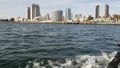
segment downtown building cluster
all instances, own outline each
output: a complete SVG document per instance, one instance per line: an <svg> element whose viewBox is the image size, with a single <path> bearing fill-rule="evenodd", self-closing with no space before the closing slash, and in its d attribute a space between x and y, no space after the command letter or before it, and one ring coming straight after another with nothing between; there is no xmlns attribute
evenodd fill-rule
<svg viewBox="0 0 120 68"><path fill-rule="evenodd" d="M42 17L40 12L40 8L38 4L32 4L32 6L31 7L27 7L27 13L26 11L27 21L34 22L60 22L66 20L72 20L72 16L71 13L72 15L71 10L72 9L68 8L66 9L65 14L65 18L63 15L63 10L52 10L51 13L47 13L46 15Z"/></svg>
<svg viewBox="0 0 120 68"><path fill-rule="evenodd" d="M51 23L63 23L61 22L66 23L70 23L75 22L73 23L78 22L76 23L80 22L81 19L81 22L84 18L84 21L86 17L84 17L86 16L82 17L82 14L77 14L73 17L72 11L71 8L66 8L64 13L63 10L53 10L49 13L45 14L47 15L41 16L40 8L38 4L32 4L31 7L27 7L26 13L27 19L24 21L31 22L39 22L44 23L42 22Z"/></svg>
<svg viewBox="0 0 120 68"><path fill-rule="evenodd" d="M94 21L96 21L100 24L109 24L114 23L112 24L116 23L120 23L120 15L116 14L110 15L109 11L109 7L110 8L108 4L106 4L104 8L104 15L102 16L100 16L100 5L96 5L95 12L95 17Z"/></svg>
<svg viewBox="0 0 120 68"><path fill-rule="evenodd" d="M26 18L24 18L16 17L15 20L17 22L21 22L19 21L24 22L22 21L27 22L31 22L35 23L33 22L44 23L95 23L97 22L102 23L111 22L115 22L115 21L119 22L120 18L120 15L115 14L112 16L110 15L109 10L109 5L106 4L105 7L104 12L104 16L100 16L100 5L96 5L95 10L95 18L90 15L88 17L81 14L76 14L73 16L72 10L70 8L66 8L64 13L63 10L53 10L49 13L45 14L47 15L41 16L40 8L38 4L33 4L29 7L27 7L26 12Z"/></svg>

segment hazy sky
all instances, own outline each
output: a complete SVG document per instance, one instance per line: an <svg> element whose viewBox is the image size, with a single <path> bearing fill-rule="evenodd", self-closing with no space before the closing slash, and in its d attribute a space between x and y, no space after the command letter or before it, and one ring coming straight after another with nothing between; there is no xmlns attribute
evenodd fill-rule
<svg viewBox="0 0 120 68"><path fill-rule="evenodd" d="M74 14L78 14L89 15L93 15L94 17L95 11L95 7L96 5L100 5L100 15L102 16L104 13L104 8L105 4L108 4L110 7L110 14L120 14L120 9L119 5L120 7L119 3L120 5L120 0L0 0L0 18L9 18L18 16L25 17L26 17L26 9L29 5L30 7L32 3L35 3L40 5L41 14L42 16L46 14L46 13L50 13L53 9L58 9L65 10L65 8L71 8L73 13Z"/></svg>

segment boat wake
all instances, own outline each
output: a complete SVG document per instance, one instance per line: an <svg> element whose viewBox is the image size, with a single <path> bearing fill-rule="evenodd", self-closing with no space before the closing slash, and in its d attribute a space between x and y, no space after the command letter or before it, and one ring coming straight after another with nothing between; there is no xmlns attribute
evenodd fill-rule
<svg viewBox="0 0 120 68"><path fill-rule="evenodd" d="M117 53L118 52L114 52L110 54L109 54L102 52L102 55L98 56L84 55L78 55L74 58L64 60L64 62L49 60L48 59L47 63L43 61L39 61L35 60L33 61L29 61L26 66L26 68L107 68L107 67L109 63L110 62L111 62L113 58L114 58ZM120 68L120 64L118 67Z"/></svg>

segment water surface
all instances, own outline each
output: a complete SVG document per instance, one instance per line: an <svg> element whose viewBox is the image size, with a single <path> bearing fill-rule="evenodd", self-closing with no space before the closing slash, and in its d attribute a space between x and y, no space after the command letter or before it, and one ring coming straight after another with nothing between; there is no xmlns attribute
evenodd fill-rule
<svg viewBox="0 0 120 68"><path fill-rule="evenodd" d="M90 25L70 24L29 24L5 23L0 23L0 68L105 68L110 61L115 55L116 53L119 49L116 45L118 43L120 43L120 25Z"/></svg>

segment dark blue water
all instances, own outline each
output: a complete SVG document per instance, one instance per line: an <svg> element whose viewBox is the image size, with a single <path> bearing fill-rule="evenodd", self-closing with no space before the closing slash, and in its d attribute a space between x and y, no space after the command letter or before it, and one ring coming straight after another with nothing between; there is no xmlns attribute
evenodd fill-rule
<svg viewBox="0 0 120 68"><path fill-rule="evenodd" d="M64 64L70 61L65 61L68 59L75 59L76 57L81 55L82 57L88 55L91 57L95 56L102 56L102 52L104 52L106 54L111 54L111 53L119 50L119 48L115 45L118 43L120 43L120 25L93 25L67 24L68 25L62 24L26 24L8 23L0 23L0 68L42 68L56 68L51 66L53 66L53 65L57 68L61 67L62 68L78 68L76 67L72 67L73 65L72 66L68 64L69 67L68 67L64 65L63 66L60 64ZM54 63L54 64L50 65L50 63ZM86 67L80 67L83 68L88 68ZM76 64L78 64L77 62L76 60ZM80 65L83 66L85 65Z"/></svg>

